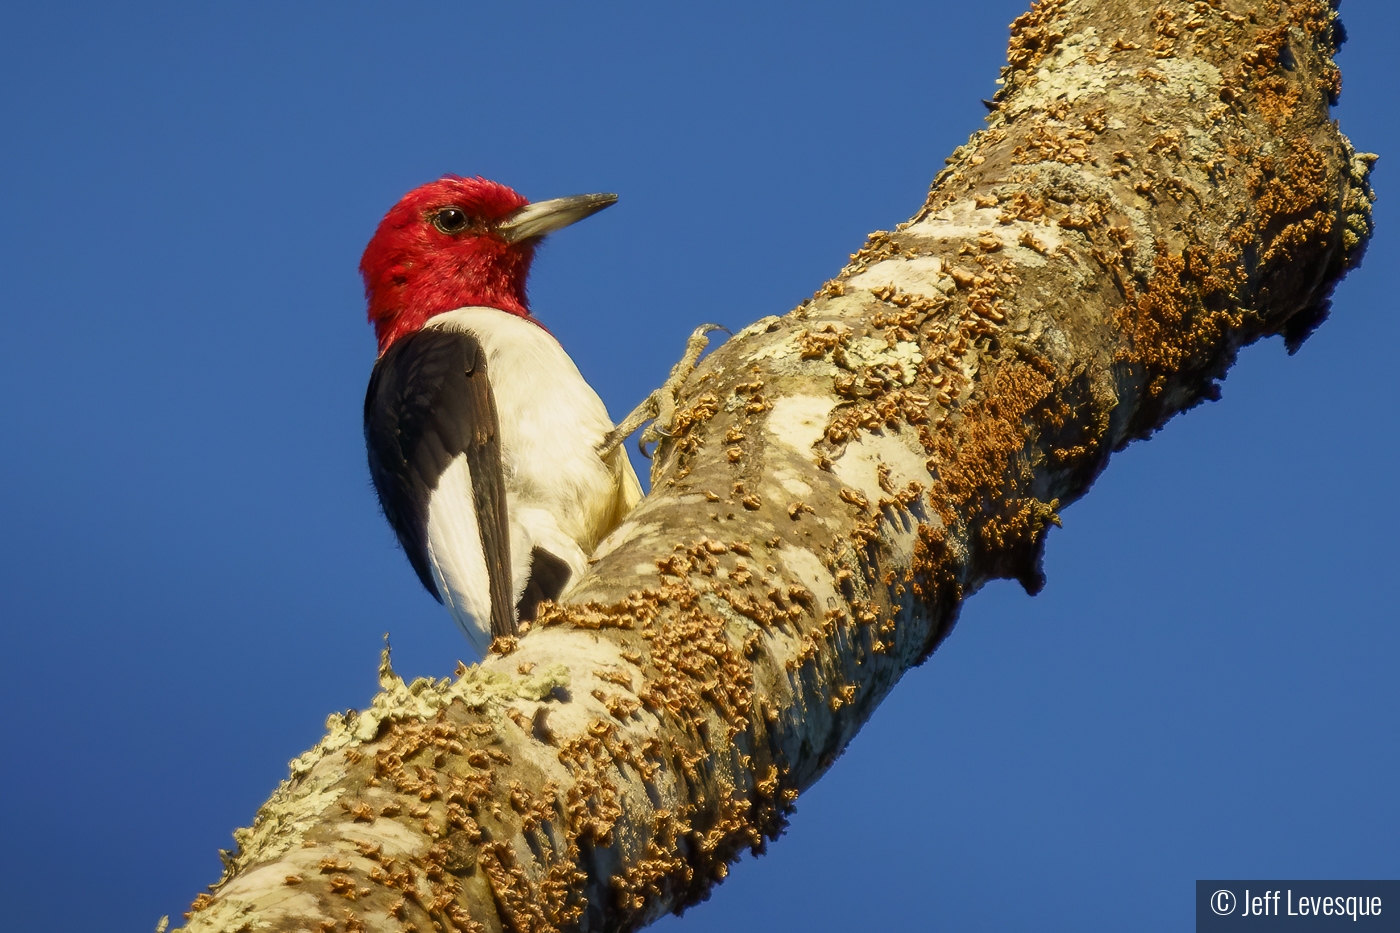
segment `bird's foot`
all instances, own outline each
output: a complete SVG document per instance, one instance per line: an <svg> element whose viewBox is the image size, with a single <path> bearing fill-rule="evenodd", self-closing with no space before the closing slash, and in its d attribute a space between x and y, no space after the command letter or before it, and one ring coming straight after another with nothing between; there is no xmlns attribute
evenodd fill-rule
<svg viewBox="0 0 1400 933"><path fill-rule="evenodd" d="M673 435L668 433L676 413L676 401L682 387L693 372L700 356L709 344L708 333L717 330L729 331L721 325L705 324L694 330L687 341L684 355L673 367L669 376L663 385L652 392L605 437L598 447L598 454L604 457L641 426L647 424L637 441L642 455L651 458L648 444L657 444Z"/></svg>

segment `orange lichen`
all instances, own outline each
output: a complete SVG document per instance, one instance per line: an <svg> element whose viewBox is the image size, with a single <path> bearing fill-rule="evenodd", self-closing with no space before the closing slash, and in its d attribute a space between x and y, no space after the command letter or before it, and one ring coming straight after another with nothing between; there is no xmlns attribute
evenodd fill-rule
<svg viewBox="0 0 1400 933"><path fill-rule="evenodd" d="M633 698L617 693L607 693L596 688L590 694L602 704L614 718L625 721L631 718L641 708L641 702Z"/></svg>
<svg viewBox="0 0 1400 933"><path fill-rule="evenodd" d="M1250 172L1248 183L1255 196L1255 207L1258 213L1257 227L1267 242L1260 258L1267 264L1277 258L1286 263L1293 261L1293 255L1301 247L1331 233L1334 217L1333 192L1329 182L1326 162L1305 137L1293 140L1281 157L1264 157Z"/></svg>
<svg viewBox="0 0 1400 933"><path fill-rule="evenodd" d="M1021 364L1001 366L991 381L985 401L969 412L969 416L954 437L941 436L930 465L938 470L941 494L939 506L946 522L956 521L961 511L970 507L978 511L978 503L991 493L1001 489L1012 457L1024 448L1026 433L1023 418L1050 393L1052 385L1042 368Z"/></svg>
<svg viewBox="0 0 1400 933"><path fill-rule="evenodd" d="M554 867L575 866L563 869L564 874L535 886L517 860L513 848L503 841L483 844L480 862L500 910L517 933L550 933L575 923L582 916L585 905L577 895L577 886L584 876L576 869L577 851Z"/></svg>
<svg viewBox="0 0 1400 933"><path fill-rule="evenodd" d="M701 441L697 433L694 429L711 419L719 409L720 401L716 396L710 393L704 393L691 405L677 410L669 428L677 454L678 469L676 475L677 480L689 474L695 456L700 449Z"/></svg>
<svg viewBox="0 0 1400 933"><path fill-rule="evenodd" d="M651 663L655 672L638 691L638 697L648 708L665 711L692 725L700 725L711 708L736 730L744 728L752 695L753 677L751 664L726 633L722 619L691 604L672 615L667 625L650 634Z"/></svg>
<svg viewBox="0 0 1400 933"><path fill-rule="evenodd" d="M506 636L502 635L495 638L489 648L489 652L496 655L504 656L512 653L519 648L519 639L515 636Z"/></svg>
<svg viewBox="0 0 1400 933"><path fill-rule="evenodd" d="M830 421L825 433L826 440L833 444L840 444L853 438L859 430L877 430L885 427L894 428L903 423L917 424L926 419L930 398L910 389L900 388L879 394L869 400L852 405L840 407Z"/></svg>
<svg viewBox="0 0 1400 933"><path fill-rule="evenodd" d="M1153 28L1157 37L1153 46L1154 55L1158 58L1172 57L1177 49L1175 41L1181 34L1181 27L1175 23L1176 14L1170 7L1163 5L1155 10L1152 19Z"/></svg>
<svg viewBox="0 0 1400 933"><path fill-rule="evenodd" d="M651 834L641 858L635 860L620 877L614 877L611 882L615 891L618 905L624 909L638 911L644 908L647 897L661 897L672 887L678 884L689 884L695 876L690 864L679 853L680 846L678 836L689 832L689 825L674 818L670 811L662 809L653 815Z"/></svg>
<svg viewBox="0 0 1400 933"><path fill-rule="evenodd" d="M815 359L823 357L829 353L836 347L844 343L850 337L850 328L827 323L816 330L805 330L798 334L796 341L799 347L801 359Z"/></svg>
<svg viewBox="0 0 1400 933"><path fill-rule="evenodd" d="M866 243L855 253L851 254L849 266L843 272L843 276L848 276L880 261L900 255L900 248L889 231L875 231L868 235Z"/></svg>
<svg viewBox="0 0 1400 933"><path fill-rule="evenodd" d="M1045 215L1046 207L1044 200L1033 196L1024 191L1017 191L1004 205L1001 213L998 218L999 222L1006 224L1016 221L1024 221L1031 222L1040 220Z"/></svg>
<svg viewBox="0 0 1400 933"><path fill-rule="evenodd" d="M1096 135L1088 129L1069 129L1058 132L1042 124L1032 126L1024 141L1012 149L1011 160L1012 164L1028 164L1044 161L1055 161L1067 164L1081 164L1090 161L1089 145Z"/></svg>
<svg viewBox="0 0 1400 933"><path fill-rule="evenodd" d="M185 920L191 919L192 915L206 908L214 902L213 896L208 893L201 893L196 896L191 904L189 911L184 913Z"/></svg>
<svg viewBox="0 0 1400 933"><path fill-rule="evenodd" d="M1130 290L1127 302L1115 311L1115 320L1129 341L1117 351L1117 359L1144 365L1147 375L1146 392L1153 397L1161 395L1170 380L1193 363L1200 364L1219 346L1228 330L1240 322L1232 294L1242 275L1236 254L1227 253L1209 254L1203 247L1193 247L1183 254L1173 255L1159 242L1153 273L1146 290L1139 295Z"/></svg>
<svg viewBox="0 0 1400 933"><path fill-rule="evenodd" d="M1028 71L1034 69L1065 37L1061 16L1065 0L1036 0L1029 11L1018 16L1011 24L1011 35L1007 51L1008 71Z"/></svg>

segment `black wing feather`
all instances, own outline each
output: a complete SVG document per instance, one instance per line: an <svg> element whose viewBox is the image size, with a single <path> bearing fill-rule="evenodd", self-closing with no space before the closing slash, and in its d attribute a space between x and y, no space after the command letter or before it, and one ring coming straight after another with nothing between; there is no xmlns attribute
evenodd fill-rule
<svg viewBox="0 0 1400 933"><path fill-rule="evenodd" d="M428 502L444 471L457 456L465 454L472 481L474 505L489 574L492 636L513 635L516 630L512 609L509 529L496 407L486 368L486 356L475 336L465 333L428 329L396 341L375 364L365 399L364 426L370 473L384 513L424 587L441 602L432 575L427 552Z"/></svg>
<svg viewBox="0 0 1400 933"><path fill-rule="evenodd" d="M563 559L537 546L532 549L530 574L517 606L517 614L520 621L531 621L535 619L539 604L545 600L557 600L573 574L569 566Z"/></svg>

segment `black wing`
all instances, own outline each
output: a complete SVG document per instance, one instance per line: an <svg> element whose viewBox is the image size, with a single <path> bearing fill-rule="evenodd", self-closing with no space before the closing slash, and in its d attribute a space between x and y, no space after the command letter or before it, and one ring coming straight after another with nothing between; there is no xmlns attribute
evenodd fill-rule
<svg viewBox="0 0 1400 933"><path fill-rule="evenodd" d="M534 620L540 603L545 600L555 600L560 596L573 573L565 561L540 547L536 546L531 551L531 572L516 608L518 617L521 622Z"/></svg>
<svg viewBox="0 0 1400 933"><path fill-rule="evenodd" d="M496 408L486 369L486 355L471 334L427 329L396 341L374 366L365 399L364 427L370 473L384 512L424 587L441 602L429 564L427 545L428 504L442 474L455 458L465 454L471 477L475 509L490 582L492 636L513 635L516 630L512 608L509 530Z"/></svg>

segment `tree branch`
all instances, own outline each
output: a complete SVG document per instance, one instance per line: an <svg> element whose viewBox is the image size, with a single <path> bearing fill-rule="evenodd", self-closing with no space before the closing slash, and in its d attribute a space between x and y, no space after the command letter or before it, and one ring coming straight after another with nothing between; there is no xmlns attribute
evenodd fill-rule
<svg viewBox="0 0 1400 933"><path fill-rule="evenodd" d="M383 659L380 694L368 711L329 719L326 738L300 759L228 858L223 880L195 903L187 930L528 931L632 929L702 899L739 853L777 837L796 796L823 773L906 670L926 659L953 627L961 602L992 578L1013 578L1037 592L1045 533L1060 508L1084 493L1114 452L1215 392L1241 345L1277 333L1294 349L1325 316L1331 288L1359 260L1370 232L1369 156L1356 154L1327 116L1338 89L1335 14L1325 0L1042 0L1013 24L1004 81L986 127L957 149L912 220L870 236L848 266L798 309L748 327L700 364L654 467L653 492L600 548L586 578L528 632L452 680L402 682Z"/></svg>

